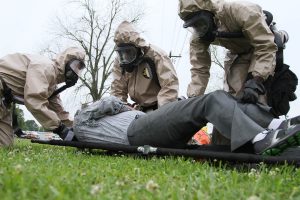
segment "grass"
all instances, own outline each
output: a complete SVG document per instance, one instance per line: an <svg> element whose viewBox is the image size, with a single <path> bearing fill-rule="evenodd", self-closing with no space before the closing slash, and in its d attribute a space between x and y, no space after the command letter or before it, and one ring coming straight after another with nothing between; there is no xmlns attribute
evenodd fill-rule
<svg viewBox="0 0 300 200"><path fill-rule="evenodd" d="M261 164L256 168L235 169L217 162L213 165L206 162L198 162L192 159L187 159L180 157L169 157L144 159L131 156L109 156L97 153L82 152L74 148L57 147L37 144L32 144L27 140L16 140L14 148L8 149L0 149L0 200L10 199L14 200L19 199L131 199L229 199L245 199L249 200L268 199L300 199L300 170L291 166L268 166Z"/></svg>

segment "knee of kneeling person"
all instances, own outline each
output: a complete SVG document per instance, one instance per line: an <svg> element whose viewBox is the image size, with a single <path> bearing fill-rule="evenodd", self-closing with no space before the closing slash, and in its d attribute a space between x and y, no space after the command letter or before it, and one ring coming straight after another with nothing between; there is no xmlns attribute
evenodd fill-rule
<svg viewBox="0 0 300 200"><path fill-rule="evenodd" d="M11 135L0 133L0 148L5 147L9 147L13 146L13 133L11 133Z"/></svg>

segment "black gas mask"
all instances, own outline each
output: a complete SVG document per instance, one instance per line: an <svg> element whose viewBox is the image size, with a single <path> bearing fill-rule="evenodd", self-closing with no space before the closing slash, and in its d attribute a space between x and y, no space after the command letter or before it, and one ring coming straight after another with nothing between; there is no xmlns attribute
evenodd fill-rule
<svg viewBox="0 0 300 200"><path fill-rule="evenodd" d="M205 41L212 42L215 40L217 27L214 21L214 17L213 13L210 12L205 10L202 10L191 14L186 17L185 22L183 26L184 28L191 27L193 28L194 32L196 32L199 36L200 39Z"/></svg>
<svg viewBox="0 0 300 200"><path fill-rule="evenodd" d="M85 65L83 61L76 59L72 59L66 64L65 69L65 80L66 86L70 87L75 85L77 82L82 72L85 67Z"/></svg>
<svg viewBox="0 0 300 200"><path fill-rule="evenodd" d="M121 72L124 73L125 71L129 73L133 72L134 68L138 65L139 61L142 56L142 52L141 49L132 44L119 44L115 49L118 55L118 60L123 71Z"/></svg>
<svg viewBox="0 0 300 200"><path fill-rule="evenodd" d="M56 96L57 95L62 92L66 89L75 85L80 77L82 72L85 67L84 61L76 59L71 59L65 66L65 85L62 86L54 91L48 99L49 100Z"/></svg>
<svg viewBox="0 0 300 200"><path fill-rule="evenodd" d="M195 33L199 36L200 40L206 41L208 42L212 42L214 41L216 37L221 38L239 38L244 37L242 32L221 32L217 31L217 27L214 20L214 16L211 12L204 10L203 10L191 14L186 17L185 22L183 26L185 28L191 27Z"/></svg>

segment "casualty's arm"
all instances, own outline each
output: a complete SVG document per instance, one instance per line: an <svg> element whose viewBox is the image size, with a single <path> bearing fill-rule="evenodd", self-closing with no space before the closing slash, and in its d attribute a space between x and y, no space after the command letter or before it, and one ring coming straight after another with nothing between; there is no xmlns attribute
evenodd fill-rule
<svg viewBox="0 0 300 200"><path fill-rule="evenodd" d="M200 40L196 35L193 35L190 42L190 62L192 66L190 70L191 72L191 81L189 85L188 84L187 95L189 97L198 96L204 94L205 90L207 86L210 75L210 72L209 72L211 64L211 59L209 51L209 43L201 41Z"/></svg>
<svg viewBox="0 0 300 200"><path fill-rule="evenodd" d="M75 116L76 119L85 122L92 119L97 120L106 116L110 116L114 115L127 111L131 110L133 109L126 105L120 99L114 96L110 96L108 97L104 97L85 108L79 111L78 110ZM81 119L76 118L76 115L80 115Z"/></svg>
<svg viewBox="0 0 300 200"><path fill-rule="evenodd" d="M113 80L111 86L111 90L110 94L118 98L122 101L126 103L127 102L128 94L128 84L125 77L125 73L123 76L122 73L120 65L119 67L119 63L116 59L114 62L114 67L113 65L112 72Z"/></svg>

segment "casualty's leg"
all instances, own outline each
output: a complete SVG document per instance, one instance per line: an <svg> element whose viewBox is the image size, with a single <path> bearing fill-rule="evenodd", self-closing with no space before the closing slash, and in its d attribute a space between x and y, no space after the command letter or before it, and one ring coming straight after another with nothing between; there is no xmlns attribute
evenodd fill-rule
<svg viewBox="0 0 300 200"><path fill-rule="evenodd" d="M221 131L227 139L231 139L232 131L234 136L237 134L233 129L243 132L239 132L240 137L233 141L234 147L235 148L244 144L253 138L258 133L264 130L262 127L255 122L240 109L235 99L223 91L217 91L201 97L197 97L177 102L170 103L147 115L143 116L131 123L128 129L128 138L131 145L142 145L147 144L156 146L171 147L183 147L186 143L199 128L203 126L209 121L215 125L217 129ZM261 120L259 123L268 125L273 118L270 117L265 120ZM238 128L235 127L242 127L244 129Z"/></svg>
<svg viewBox="0 0 300 200"><path fill-rule="evenodd" d="M231 140L231 150L233 151L247 143L252 143L255 153L260 154L276 155L289 147L293 146L300 145L300 130L299 117L284 121L274 126L273 122L277 120L263 107L253 104L240 104L230 95L223 91L217 91L210 94L195 98L190 99L183 101L171 103L150 114L141 117L131 123L127 131L129 142L132 145L150 145L162 147L182 148L198 128L202 126L208 121L212 122L221 133L227 138ZM270 128L270 130L265 129Z"/></svg>
<svg viewBox="0 0 300 200"><path fill-rule="evenodd" d="M248 69L250 65L250 61L251 57L249 54L243 54L242 56L232 53L228 50L226 53L224 64L225 71L224 82L223 90L234 96L241 90L241 88L247 77ZM215 126L213 127L212 136L212 144L221 145L230 145L231 140L225 137L217 130Z"/></svg>
<svg viewBox="0 0 300 200"><path fill-rule="evenodd" d="M207 122L205 118L197 116L198 112L194 109L198 106L198 99L204 99L205 97L200 97L183 100L176 102L169 103L150 113L146 115L137 117L130 125L127 130L127 134L130 145L148 145L164 147L177 148L183 148L189 140L195 133L201 127L205 126Z"/></svg>
<svg viewBox="0 0 300 200"><path fill-rule="evenodd" d="M199 115L205 116L206 119L211 122L222 135L230 141L231 150L233 151L242 146L251 140L260 132L265 130L273 119L273 117L264 106L260 106L253 104L244 104L238 103L236 99L229 94L223 91L217 91L207 95L208 96L205 102L205 107L204 111Z"/></svg>
<svg viewBox="0 0 300 200"><path fill-rule="evenodd" d="M225 60L224 65L225 69L224 90L230 94L234 96L236 96L240 93L247 78L248 73L251 62L251 57L252 59L253 52L250 52L246 54L242 54L240 55L232 53L229 51L227 51ZM230 145L230 140L222 135L214 126L212 137L212 142L213 144L224 145ZM260 102L266 102L264 96L260 96Z"/></svg>

